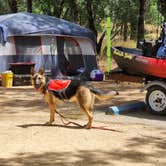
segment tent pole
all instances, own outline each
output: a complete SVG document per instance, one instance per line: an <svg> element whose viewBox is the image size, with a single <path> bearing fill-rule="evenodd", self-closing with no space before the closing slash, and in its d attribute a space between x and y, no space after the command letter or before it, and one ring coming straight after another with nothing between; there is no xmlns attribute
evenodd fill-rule
<svg viewBox="0 0 166 166"><path fill-rule="evenodd" d="M109 74L111 67L111 18L109 17L107 17L107 28L106 26L107 30L107 71Z"/></svg>

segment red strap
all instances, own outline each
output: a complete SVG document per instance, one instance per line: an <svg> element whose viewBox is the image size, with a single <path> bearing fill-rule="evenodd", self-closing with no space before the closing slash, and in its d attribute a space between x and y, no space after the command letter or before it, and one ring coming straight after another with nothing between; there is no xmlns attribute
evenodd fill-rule
<svg viewBox="0 0 166 166"><path fill-rule="evenodd" d="M64 122L64 118L65 120L66 118L56 110L54 111L59 115L62 122L65 126L67 126L71 124L76 125L74 126L78 126L82 128L85 126L83 126L78 123L67 120L66 121L68 122ZM91 128L95 129L104 130L112 131L116 132L120 132L120 131L108 128L107 128L103 126L92 126Z"/></svg>

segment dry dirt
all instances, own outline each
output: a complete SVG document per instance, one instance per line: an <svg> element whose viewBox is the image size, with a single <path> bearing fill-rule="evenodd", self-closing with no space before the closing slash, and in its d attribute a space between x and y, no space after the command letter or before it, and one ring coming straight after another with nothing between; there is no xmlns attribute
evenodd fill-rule
<svg viewBox="0 0 166 166"><path fill-rule="evenodd" d="M142 110L131 110L120 115L106 115L105 112L111 106L137 100L142 102L144 99L145 93L140 93L141 84L131 84L125 83L117 85L110 81L103 81L105 82L92 83L97 87L106 91L111 89L115 89L119 91L121 95L114 97L113 101L100 102L96 100L94 111L94 126L104 126L113 130L113 131L94 129L82 129L76 126L65 126L61 123L60 118L56 115L55 123L51 126L46 126L42 125L49 119L49 113L47 105L43 102L43 97L34 91L31 86L7 88L0 87L0 166L84 166L162 166L166 166L166 117L162 116L155 116L150 114L146 109ZM59 106L60 112L71 120L82 124L86 123L86 118L78 109L75 104L70 103Z"/></svg>

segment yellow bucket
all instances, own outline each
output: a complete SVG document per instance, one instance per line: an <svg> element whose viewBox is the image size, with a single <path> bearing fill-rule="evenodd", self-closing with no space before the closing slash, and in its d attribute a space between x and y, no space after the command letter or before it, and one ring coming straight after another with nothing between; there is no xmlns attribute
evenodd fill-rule
<svg viewBox="0 0 166 166"><path fill-rule="evenodd" d="M6 71L8 72L5 72L1 74L2 76L2 86L5 87L9 88L13 86L13 73L10 71Z"/></svg>

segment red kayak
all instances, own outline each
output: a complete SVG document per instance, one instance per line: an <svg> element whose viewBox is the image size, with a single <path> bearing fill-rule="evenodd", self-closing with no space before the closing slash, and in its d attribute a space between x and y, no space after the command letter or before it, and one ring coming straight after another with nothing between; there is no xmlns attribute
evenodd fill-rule
<svg viewBox="0 0 166 166"><path fill-rule="evenodd" d="M125 72L129 74L135 75L146 76L151 76L161 78L166 78L166 59L160 59L156 57L152 57L144 55L143 55L142 51L137 49L133 49L121 47L112 47L112 54L118 66Z"/></svg>

